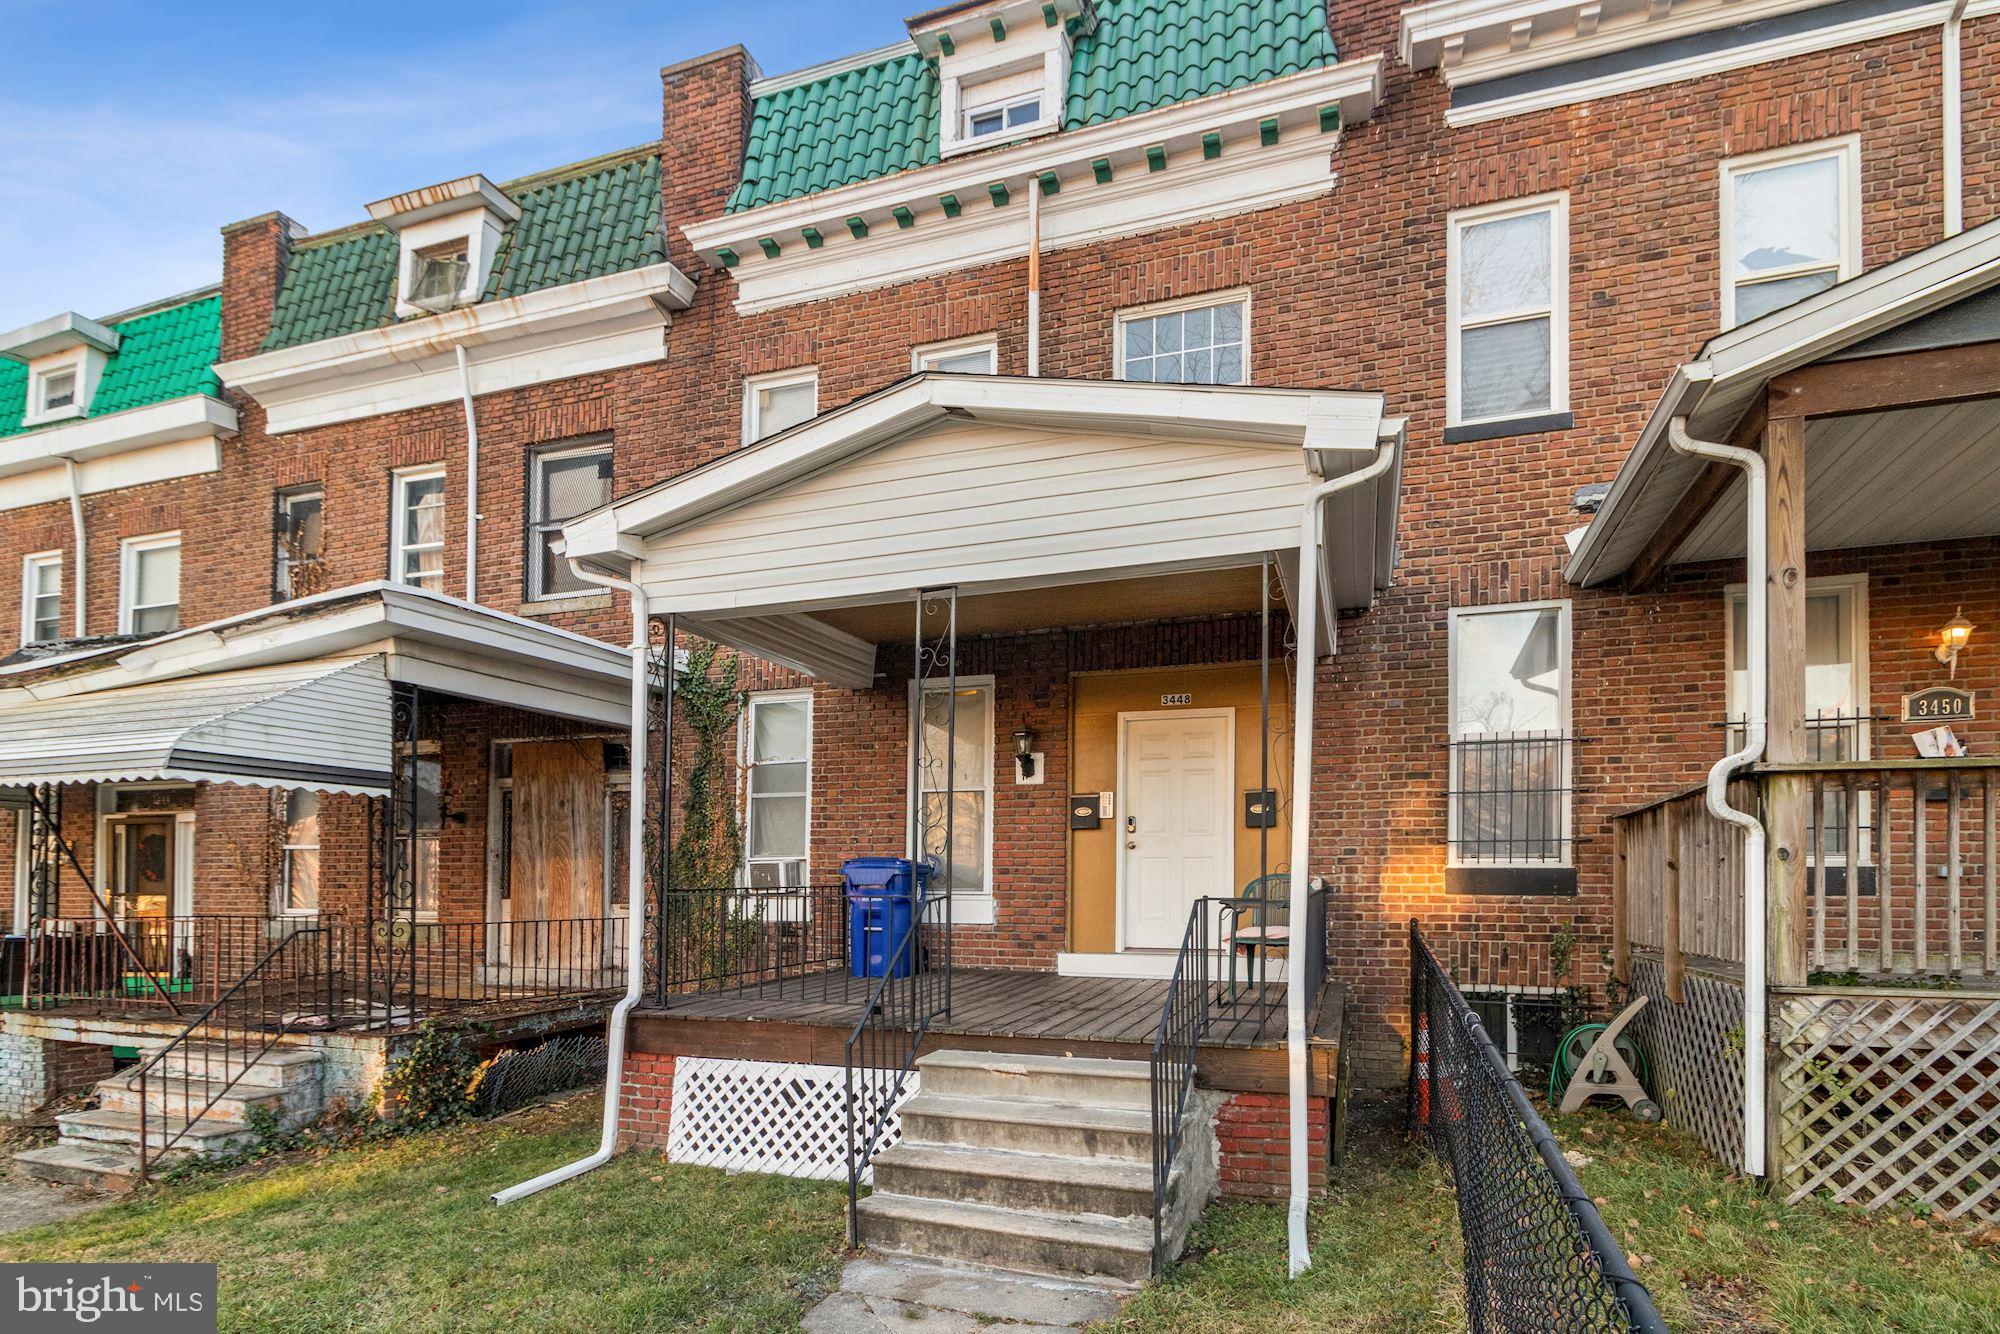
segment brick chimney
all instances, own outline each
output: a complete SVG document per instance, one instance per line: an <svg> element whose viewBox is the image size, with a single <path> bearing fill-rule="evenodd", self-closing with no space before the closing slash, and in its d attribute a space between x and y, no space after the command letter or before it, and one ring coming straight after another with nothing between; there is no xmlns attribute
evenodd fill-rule
<svg viewBox="0 0 2000 1334"><path fill-rule="evenodd" d="M306 233L301 226L280 212L270 212L222 227L223 257L221 356L224 361L255 355L269 331L277 296L289 264L293 241Z"/></svg>
<svg viewBox="0 0 2000 1334"><path fill-rule="evenodd" d="M662 68L663 97L662 179L669 259L685 271L695 273L697 260L680 230L681 226L720 215L740 178L751 117L750 82L761 73L745 48L739 44Z"/></svg>

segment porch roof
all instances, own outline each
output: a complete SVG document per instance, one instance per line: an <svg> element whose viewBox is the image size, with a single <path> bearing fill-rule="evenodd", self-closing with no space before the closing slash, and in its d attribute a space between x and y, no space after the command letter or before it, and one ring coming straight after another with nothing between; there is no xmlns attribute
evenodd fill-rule
<svg viewBox="0 0 2000 1334"><path fill-rule="evenodd" d="M630 655L616 646L408 586L377 582L341 589L134 643L123 641L0 668L0 784L178 778L370 793L385 793L391 768L391 685L402 684L611 727L628 726Z"/></svg>
<svg viewBox="0 0 2000 1334"><path fill-rule="evenodd" d="M1360 470L1403 436L1376 393L949 374L922 373L570 522L564 530L567 553L599 564L631 564L658 612L679 614L698 633L843 685L871 683L876 641L905 638L887 609L926 589L957 587L972 631L1032 629L1255 609L1258 583L1242 576L1273 555L1288 597L1294 592L1302 506L1315 482ZM1336 613L1367 608L1393 572L1398 468L1326 502L1320 651L1331 651Z"/></svg>
<svg viewBox="0 0 2000 1334"><path fill-rule="evenodd" d="M391 785L391 700L380 654L362 658L261 667L78 694L44 702L21 694L0 704L0 783L21 785L152 780L215 780L263 786L295 786L362 795L387 795Z"/></svg>
<svg viewBox="0 0 2000 1334"><path fill-rule="evenodd" d="M2000 513L1989 500L2000 478L2000 237L2000 220L1963 233L1712 338L1697 359L1676 367L1597 514L1576 543L1565 572L1571 582L1591 587L1624 578L1641 583L1669 562L1719 559L1742 555L1744 487L1737 473L1673 451L1667 436L1673 418L1685 416L1695 438L1751 444L1768 415L1807 417L1806 538L1809 551L1988 535L2000 531Z"/></svg>

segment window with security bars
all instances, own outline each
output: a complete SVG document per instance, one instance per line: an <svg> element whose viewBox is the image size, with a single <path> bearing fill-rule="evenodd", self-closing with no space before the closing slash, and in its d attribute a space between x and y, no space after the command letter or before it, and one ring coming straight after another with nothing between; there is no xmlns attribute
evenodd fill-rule
<svg viewBox="0 0 2000 1334"><path fill-rule="evenodd" d="M1461 866L1568 866L1572 853L1568 669L1569 647L1568 603L1554 602L1453 610L1450 614L1450 778L1448 836L1451 863Z"/></svg>
<svg viewBox="0 0 2000 1334"><path fill-rule="evenodd" d="M1805 642L1805 760L1820 765L1870 758L1871 725L1879 720L1868 709L1866 679L1867 604L1865 576L1807 580ZM1746 743L1744 706L1748 695L1747 601L1743 588L1733 587L1727 591L1727 748L1735 752ZM1825 783L1817 817L1820 854L1836 863L1849 854L1847 797L1840 784ZM1856 825L1861 852L1865 860L1873 838L1873 811L1869 793L1857 793Z"/></svg>
<svg viewBox="0 0 2000 1334"><path fill-rule="evenodd" d="M537 453L532 460L531 499L532 506L528 597L542 599L595 591L595 587L576 576L568 561L555 551L565 522L609 502L612 490L612 447L609 442L549 449Z"/></svg>

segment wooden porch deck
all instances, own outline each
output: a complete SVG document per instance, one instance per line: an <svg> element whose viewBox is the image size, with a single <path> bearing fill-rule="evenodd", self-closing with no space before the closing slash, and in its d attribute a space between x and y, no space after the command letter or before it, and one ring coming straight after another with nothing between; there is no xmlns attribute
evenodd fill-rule
<svg viewBox="0 0 2000 1334"><path fill-rule="evenodd" d="M962 968L954 971L951 1013L931 1023L923 1050L960 1049L1145 1059L1150 1055L1168 985L1166 980L1076 977L1026 970ZM651 1053L839 1065L866 993L861 984L832 973L670 998L666 1006L643 1009L633 1016L634 1050ZM1200 1069L1215 1087L1280 1092L1284 1086L1285 997L1282 985L1240 989L1238 1003L1219 1005L1202 1048ZM1330 1091L1341 1031L1344 989L1330 983L1307 1018L1316 1091Z"/></svg>

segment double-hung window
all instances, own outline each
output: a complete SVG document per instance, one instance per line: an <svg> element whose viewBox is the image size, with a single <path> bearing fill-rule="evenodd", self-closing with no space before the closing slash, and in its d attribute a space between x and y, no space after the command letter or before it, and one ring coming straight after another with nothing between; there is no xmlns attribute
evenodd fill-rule
<svg viewBox="0 0 2000 1334"><path fill-rule="evenodd" d="M1852 137L1734 158L1721 164L1722 273L1721 322L1725 329L1744 323L1822 291L1859 271L1860 246L1859 139Z"/></svg>
<svg viewBox="0 0 2000 1334"><path fill-rule="evenodd" d="M62 586L62 554L58 551L31 554L24 559L23 580L22 644L50 642L61 638Z"/></svg>
<svg viewBox="0 0 2000 1334"><path fill-rule="evenodd" d="M445 470L438 467L398 471L393 478L391 564L390 575L396 581L439 592L443 591L445 543Z"/></svg>
<svg viewBox="0 0 2000 1334"><path fill-rule="evenodd" d="M809 860L812 706L809 692L789 691L751 695L744 720L746 879L752 888L802 887L806 882Z"/></svg>
<svg viewBox="0 0 2000 1334"><path fill-rule="evenodd" d="M120 550L121 562L119 631L124 634L159 634L179 628L181 534L172 533L122 540Z"/></svg>
<svg viewBox="0 0 2000 1334"><path fill-rule="evenodd" d="M321 800L319 792L305 789L288 789L283 795L282 863L277 894L279 914L310 914L319 911Z"/></svg>
<svg viewBox="0 0 2000 1334"><path fill-rule="evenodd" d="M528 598L542 599L594 591L594 587L576 576L568 562L553 549L561 537L563 523L610 501L612 488L612 445L608 442L545 449L532 456L531 509Z"/></svg>
<svg viewBox="0 0 2000 1334"><path fill-rule="evenodd" d="M324 525L324 494L321 487L315 484L281 490L276 494L273 586L280 600L306 596L323 590Z"/></svg>
<svg viewBox="0 0 2000 1334"><path fill-rule="evenodd" d="M1549 196L1453 213L1449 222L1447 253L1447 425L1474 425L1566 412L1568 408L1568 286L1567 199Z"/></svg>
<svg viewBox="0 0 2000 1334"><path fill-rule="evenodd" d="M1571 865L1569 654L1569 603L1559 601L1451 610L1449 617L1450 800L1448 834L1451 866L1466 868L1545 868ZM1545 886L1523 880L1459 878L1461 888L1506 892L1573 888L1569 881Z"/></svg>
<svg viewBox="0 0 2000 1334"><path fill-rule="evenodd" d="M1168 383L1236 385L1246 383L1249 363L1249 302L1246 293L1219 297L1211 295L1123 312L1117 319L1116 372L1120 379Z"/></svg>
<svg viewBox="0 0 2000 1334"><path fill-rule="evenodd" d="M753 443L811 419L818 413L817 369L807 368L747 379L744 384L743 442Z"/></svg>
<svg viewBox="0 0 2000 1334"><path fill-rule="evenodd" d="M961 900L974 900L971 913L954 913L962 921L982 920L981 903L991 903L991 824L994 780L994 687L990 681L960 680L955 696L948 683L928 683L923 691L918 752L919 811L922 824L919 845L924 855L936 858L942 874L932 887L946 889Z"/></svg>

